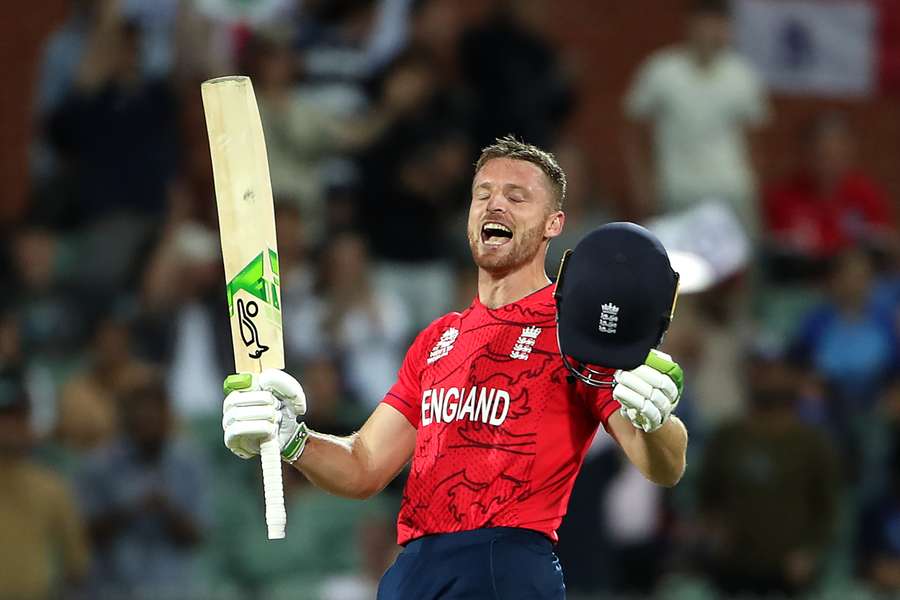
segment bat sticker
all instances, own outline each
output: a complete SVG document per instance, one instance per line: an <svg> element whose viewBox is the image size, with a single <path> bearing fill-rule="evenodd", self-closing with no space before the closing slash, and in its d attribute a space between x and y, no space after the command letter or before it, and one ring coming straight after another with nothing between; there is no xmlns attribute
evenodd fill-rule
<svg viewBox="0 0 900 600"><path fill-rule="evenodd" d="M270 348L261 342L259 319L267 319L263 322L271 325L271 313L279 314L281 309L278 295L279 273L277 252L267 249L259 254L228 282L226 289L230 315L237 320L240 338L247 350L250 358L257 360ZM247 293L244 297L238 297L239 292ZM280 331L280 318L277 326Z"/></svg>
<svg viewBox="0 0 900 600"><path fill-rule="evenodd" d="M262 344L259 339L259 334L256 326L253 322L252 318L257 316L259 312L258 304L252 300L246 303L241 299L237 299L236 303L238 314L240 334L244 345L249 348L255 345L255 349L249 351L249 356L254 359L258 359L270 348Z"/></svg>

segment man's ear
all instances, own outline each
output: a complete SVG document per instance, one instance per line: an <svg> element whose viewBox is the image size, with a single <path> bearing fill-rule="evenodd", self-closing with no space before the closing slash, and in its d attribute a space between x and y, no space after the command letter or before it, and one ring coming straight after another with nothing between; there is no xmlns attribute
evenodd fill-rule
<svg viewBox="0 0 900 600"><path fill-rule="evenodd" d="M553 238L558 236L562 232L565 220L565 214L561 211L556 211L549 216L545 226L544 236L548 238Z"/></svg>

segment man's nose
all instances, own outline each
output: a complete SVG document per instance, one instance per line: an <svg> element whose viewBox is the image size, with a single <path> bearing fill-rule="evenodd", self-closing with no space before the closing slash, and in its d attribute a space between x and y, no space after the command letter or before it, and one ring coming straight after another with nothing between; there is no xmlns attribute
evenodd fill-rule
<svg viewBox="0 0 900 600"><path fill-rule="evenodd" d="M507 202L503 195L498 193L494 193L496 194L492 194L488 201L486 208L488 212L493 213L502 212L506 212L507 206Z"/></svg>

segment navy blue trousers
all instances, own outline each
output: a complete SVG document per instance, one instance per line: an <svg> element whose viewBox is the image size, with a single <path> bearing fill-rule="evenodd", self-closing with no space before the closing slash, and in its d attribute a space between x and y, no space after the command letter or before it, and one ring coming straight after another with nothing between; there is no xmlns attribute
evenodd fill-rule
<svg viewBox="0 0 900 600"><path fill-rule="evenodd" d="M565 600L565 588L560 563L553 551L552 543L540 533L517 528L491 528L456 533L428 536L410 542L382 578L377 595L377 600Z"/></svg>

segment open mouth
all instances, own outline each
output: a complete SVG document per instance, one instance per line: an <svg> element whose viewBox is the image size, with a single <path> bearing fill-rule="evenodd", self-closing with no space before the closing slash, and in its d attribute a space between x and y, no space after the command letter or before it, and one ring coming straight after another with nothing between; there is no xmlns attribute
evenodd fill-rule
<svg viewBox="0 0 900 600"><path fill-rule="evenodd" d="M488 222L483 225L481 232L481 238L483 243L490 246L500 246L508 242L512 239L513 235L512 231L506 226L502 224L494 222Z"/></svg>

